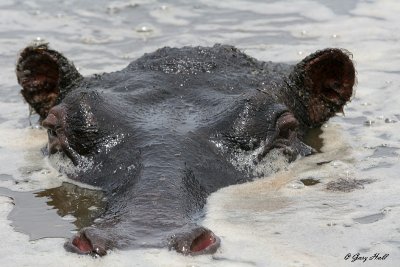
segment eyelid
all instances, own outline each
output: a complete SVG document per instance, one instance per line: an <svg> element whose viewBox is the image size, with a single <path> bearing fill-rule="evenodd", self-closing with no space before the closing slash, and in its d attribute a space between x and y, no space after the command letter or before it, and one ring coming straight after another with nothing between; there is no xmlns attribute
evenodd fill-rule
<svg viewBox="0 0 400 267"><path fill-rule="evenodd" d="M54 126L54 130L57 134L61 129L62 131L62 128L60 124L58 124Z"/></svg>
<svg viewBox="0 0 400 267"><path fill-rule="evenodd" d="M56 116L54 114L50 113L45 119L44 121L43 119L42 126L47 129L53 128L58 124L58 120Z"/></svg>
<svg viewBox="0 0 400 267"><path fill-rule="evenodd" d="M279 131L280 131L280 135L284 136L287 135L289 130L294 131L299 127L299 123L292 113L288 112L285 112L277 119L276 126Z"/></svg>

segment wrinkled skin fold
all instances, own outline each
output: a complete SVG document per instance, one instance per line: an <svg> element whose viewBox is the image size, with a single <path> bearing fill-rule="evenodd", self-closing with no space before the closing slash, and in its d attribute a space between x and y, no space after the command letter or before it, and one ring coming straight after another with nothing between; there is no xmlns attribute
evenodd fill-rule
<svg viewBox="0 0 400 267"><path fill-rule="evenodd" d="M263 174L255 175L252 170L273 151L281 151L290 162L298 157L310 155L314 150L302 142L306 129L319 127L338 112L343 112L343 107L351 98L355 81L355 70L349 53L341 49L331 48L315 52L297 64L292 65L258 61L231 46L163 48L139 58L120 71L83 78L68 59L45 44L29 46L22 51L17 63L16 72L24 100L40 115L40 123L49 131L48 151L50 155L61 154L73 163L75 169L66 173L72 179L102 188L106 197L106 208L93 225L82 229L65 244L66 250L78 253L104 256L112 248L168 247L186 255L214 253L220 245L221 239L210 230L196 224L209 194L223 187L252 180ZM255 153L254 160L248 168L240 169L232 163L233 154L242 153Z"/></svg>

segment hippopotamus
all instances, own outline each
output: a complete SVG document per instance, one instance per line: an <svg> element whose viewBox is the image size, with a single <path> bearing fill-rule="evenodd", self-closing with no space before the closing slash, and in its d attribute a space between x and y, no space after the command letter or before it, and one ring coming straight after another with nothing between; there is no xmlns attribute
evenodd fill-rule
<svg viewBox="0 0 400 267"><path fill-rule="evenodd" d="M81 229L65 243L66 250L78 253L104 256L110 248L125 249L149 247L166 247L186 255L214 253L220 245L220 238L209 229L198 225L208 196L220 188L249 181L264 175L254 170L274 151L291 161L315 151L303 142L307 129L319 127L331 117L343 110L343 106L351 99L356 78L351 54L344 49L328 48L315 52L296 64L288 64L259 61L232 46L219 44L209 47L162 48L154 52L145 54L120 71L83 77L69 60L60 53L49 48L49 44L33 44L23 49L16 64L16 73L23 98L40 117L39 122L48 131L47 151L50 158L56 156L72 163L68 168L60 166L60 170L73 180L99 188L105 193L106 208L92 226ZM244 169L233 160L240 153L254 156Z"/></svg>

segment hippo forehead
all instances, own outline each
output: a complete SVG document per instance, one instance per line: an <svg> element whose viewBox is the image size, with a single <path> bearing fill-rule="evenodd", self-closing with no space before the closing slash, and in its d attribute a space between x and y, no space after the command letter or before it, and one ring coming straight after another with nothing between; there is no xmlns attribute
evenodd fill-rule
<svg viewBox="0 0 400 267"><path fill-rule="evenodd" d="M264 130L274 129L278 117L289 109L283 104L278 103L274 97L263 98L262 103L254 103L254 101L247 101L243 95L227 94L210 90L201 90L195 96L186 94L178 96L166 95L163 89L159 89L157 94L150 98L146 96L147 92L144 87L141 95L136 90L129 93L117 93L100 87L89 90L85 88L72 92L64 99L63 103L67 108L68 123L73 127L79 126L96 127L105 132L115 131L119 128L123 128L128 131L141 131L148 134L155 135L160 134L164 135L168 133L180 136L199 130L211 129L225 120L232 121L236 120L233 126L237 130L250 126L248 122L255 116L261 117L259 121ZM258 105L256 110L254 105Z"/></svg>

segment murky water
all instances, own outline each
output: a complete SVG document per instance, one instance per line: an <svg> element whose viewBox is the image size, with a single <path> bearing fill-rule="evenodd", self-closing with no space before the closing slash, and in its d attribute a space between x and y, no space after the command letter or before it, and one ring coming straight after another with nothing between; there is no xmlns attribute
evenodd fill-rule
<svg viewBox="0 0 400 267"><path fill-rule="evenodd" d="M387 0L272 1L252 0L212 1L208 0L192 1L179 0L163 1L125 1L1 0L0 5L0 83L1 91L0 108L0 238L2 245L0 252L0 266L106 266L351 266L355 264L365 266L399 266L400 262L400 109L400 49L399 24L400 2ZM352 51L358 72L358 84L355 97L345 110L345 115L330 120L323 128L321 153L295 162L289 169L255 182L223 189L209 197L207 215L203 223L222 238L222 248L213 256L187 257L165 250L113 251L106 257L98 259L67 253L62 246L65 239L75 227L89 224L101 206L101 196L95 191L63 183L65 179L54 170L39 150L46 144L46 131L29 126L28 109L20 96L14 72L16 57L20 50L37 37L43 38L73 61L84 75L122 69L134 58L163 46L212 45L217 42L235 45L258 59L287 62L296 62L313 51L327 47L341 47ZM75 200L84 204L81 209L73 209L65 203L73 205ZM374 258L374 253L390 254L381 260ZM372 257L363 264L362 258L354 260L357 252L360 257ZM314 138L315 146L321 146L321 142ZM44 236L59 238L40 238Z"/></svg>

